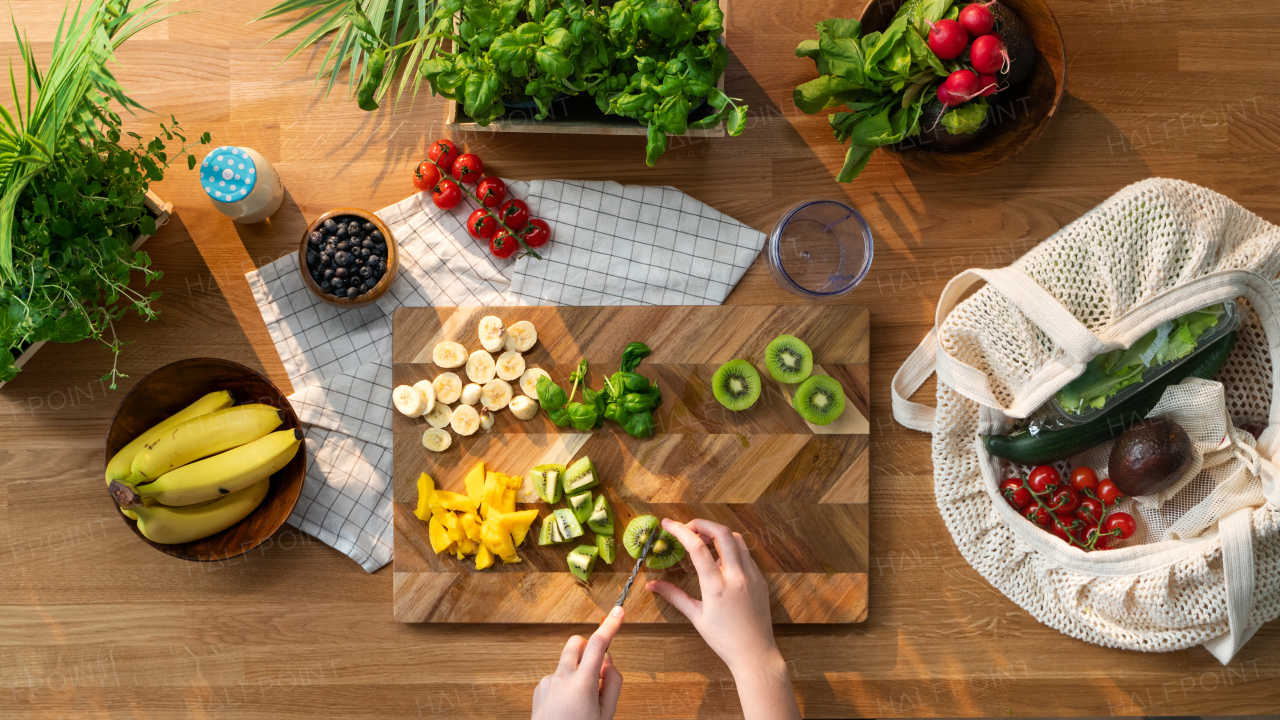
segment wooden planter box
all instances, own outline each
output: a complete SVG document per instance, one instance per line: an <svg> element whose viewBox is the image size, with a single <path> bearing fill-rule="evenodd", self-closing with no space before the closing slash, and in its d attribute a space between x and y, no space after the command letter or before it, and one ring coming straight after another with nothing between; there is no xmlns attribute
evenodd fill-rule
<svg viewBox="0 0 1280 720"><path fill-rule="evenodd" d="M170 217L174 205L164 201L149 188L144 198L144 204L147 210L155 217L157 229L165 224ZM44 345L46 341L40 341L27 346L14 361L15 367L22 368L39 349ZM150 235L139 234L130 247L135 251L152 236ZM0 381L1 389L8 381Z"/></svg>
<svg viewBox="0 0 1280 720"><path fill-rule="evenodd" d="M647 128L637 120L601 113L590 95L583 93L553 102L551 115L546 120L535 120L537 108L523 109L508 108L507 113L484 126L475 123L455 100L447 100L445 121L446 127L464 132L524 132L529 133L646 136ZM725 123L721 122L716 127L707 129L689 129L683 137L726 137ZM725 17L726 32L721 35L721 42L727 46L728 0L718 0ZM716 82L717 89L724 90L724 73Z"/></svg>

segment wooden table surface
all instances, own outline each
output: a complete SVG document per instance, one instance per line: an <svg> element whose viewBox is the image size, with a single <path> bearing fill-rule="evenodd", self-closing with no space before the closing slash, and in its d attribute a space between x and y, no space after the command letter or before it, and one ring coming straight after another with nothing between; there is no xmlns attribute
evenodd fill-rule
<svg viewBox="0 0 1280 720"><path fill-rule="evenodd" d="M1280 29L1280 6L1267 2L1160 0L1062 0L1053 3L1069 53L1068 94L1044 137L1017 161L986 175L957 181L907 172L881 153L850 186L833 181L844 157L823 119L801 115L790 103L791 89L814 71L791 51L823 17L856 15L857 2L733 0L727 90L752 105L743 137L676 142L654 169L643 165L643 139L474 134L460 138L506 177L604 179L675 186L762 230L797 200L823 195L851 201L866 216L876 236L874 269L847 301L869 306L872 321L871 536L870 614L864 625L780 627L778 634L805 716L1213 714L1260 713L1280 709L1280 624L1270 623L1224 668L1201 649L1161 655L1096 648L1048 629L990 587L958 554L934 506L928 438L892 423L887 382L930 324L935 300L949 277L969 266L1002 266L1124 185L1156 174L1185 179L1220 190L1275 223L1280 217L1275 170L1280 148L1280 91L1266 73L1279 67L1273 33ZM483 627L398 624L391 618L391 568L369 575L345 556L289 528L243 559L208 566L176 561L145 546L120 522L102 486L102 441L120 396L97 380L110 366L109 352L88 342L44 348L0 398L0 709L0 715L43 717L527 717L533 686L552 669L567 636L588 626ZM283 386L288 384L242 274L293 249L306 220L340 204L377 209L408 195L410 170L442 128L443 103L430 99L367 115L347 99L313 94L314 56L276 66L289 44L262 45L280 24L245 24L268 0L184 0L178 7L199 12L172 19L136 38L120 53L118 75L134 97L162 115L176 114L191 132L211 131L216 143L252 146L275 162L289 194L271 222L243 228L218 215L184 167L155 187L177 214L145 247L164 274L157 322L121 321L125 386L165 363L190 356L221 356L257 367ZM619 717L737 717L740 711L728 671L688 627L629 626L616 639L612 653L625 678ZM12 0L16 20L47 54L61 8L55 0ZM730 297L729 303L790 303L758 261ZM131 119L134 128L151 127L159 118Z"/></svg>

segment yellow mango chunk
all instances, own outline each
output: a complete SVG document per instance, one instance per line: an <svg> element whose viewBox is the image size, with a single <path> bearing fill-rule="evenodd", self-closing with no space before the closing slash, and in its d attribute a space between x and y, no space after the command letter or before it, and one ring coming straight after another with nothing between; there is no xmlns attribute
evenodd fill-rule
<svg viewBox="0 0 1280 720"><path fill-rule="evenodd" d="M509 513L514 512L515 508L515 489L508 488L502 491L502 498L499 506L500 512Z"/></svg>
<svg viewBox="0 0 1280 720"><path fill-rule="evenodd" d="M534 509L515 512L505 512L498 516L493 521L494 526L501 531L514 534L518 530L527 531L533 522L537 519L538 511Z"/></svg>
<svg viewBox="0 0 1280 720"><path fill-rule="evenodd" d="M445 524L446 530L451 541L459 544L465 537L457 518L455 514L447 514Z"/></svg>
<svg viewBox="0 0 1280 720"><path fill-rule="evenodd" d="M448 535L447 530L444 526L439 518L433 516L429 522L429 538L432 549L437 555L446 550L452 545L452 541Z"/></svg>
<svg viewBox="0 0 1280 720"><path fill-rule="evenodd" d="M478 462L467 474L464 481L467 496L474 500L478 505L481 501L484 488L485 476L484 462Z"/></svg>
<svg viewBox="0 0 1280 720"><path fill-rule="evenodd" d="M482 528L482 539L496 555L502 559L504 563L517 563L522 561L516 553L516 551L509 534L501 532L491 524L487 523Z"/></svg>
<svg viewBox="0 0 1280 720"><path fill-rule="evenodd" d="M480 524L476 515L472 513L468 513L461 516L461 524L464 532L467 538L474 541L479 542L480 538Z"/></svg>
<svg viewBox="0 0 1280 720"><path fill-rule="evenodd" d="M461 494L448 491L436 490L434 494L436 502L447 510L466 513L476 513L478 508L476 502L469 497Z"/></svg>
<svg viewBox="0 0 1280 720"><path fill-rule="evenodd" d="M506 476L506 484L508 488L518 489L523 485L523 477L519 476Z"/></svg>
<svg viewBox="0 0 1280 720"><path fill-rule="evenodd" d="M501 498L500 494L503 486L498 480L496 473L487 472L481 499L481 505L488 505L492 507L498 506Z"/></svg>
<svg viewBox="0 0 1280 720"><path fill-rule="evenodd" d="M415 516L424 521L428 521L431 517L430 505L434 489L434 481L427 473L423 472L418 479L417 483L418 495L418 502L415 511Z"/></svg>
<svg viewBox="0 0 1280 720"><path fill-rule="evenodd" d="M492 566L494 561L494 556L487 546L480 544L475 556L477 570L481 570Z"/></svg>
<svg viewBox="0 0 1280 720"><path fill-rule="evenodd" d="M466 556L474 554L477 550L477 544L465 538L459 542L456 549L455 556L460 560Z"/></svg>

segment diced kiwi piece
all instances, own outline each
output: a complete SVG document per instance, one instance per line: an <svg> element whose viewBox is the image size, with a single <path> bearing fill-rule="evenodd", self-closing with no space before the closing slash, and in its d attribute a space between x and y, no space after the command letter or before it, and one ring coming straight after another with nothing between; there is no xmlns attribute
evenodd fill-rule
<svg viewBox="0 0 1280 720"><path fill-rule="evenodd" d="M561 482L566 470L565 465L555 464L545 464L534 467L530 472L530 476L535 492L544 502L551 503L559 502L561 495Z"/></svg>
<svg viewBox="0 0 1280 720"><path fill-rule="evenodd" d="M750 407L760 398L761 382L758 372L750 363L742 359L733 359L721 366L714 374L711 383L714 396L723 406L733 411L741 411Z"/></svg>
<svg viewBox="0 0 1280 720"><path fill-rule="evenodd" d="M562 485L566 497L596 486L599 480L595 469L588 456L583 456L573 463L567 468L563 477Z"/></svg>
<svg viewBox="0 0 1280 720"><path fill-rule="evenodd" d="M591 530L599 535L610 536L614 535L614 525L608 501L603 494L597 496L585 522Z"/></svg>
<svg viewBox="0 0 1280 720"><path fill-rule="evenodd" d="M616 546L614 537L604 535L596 535L596 546L599 552L599 557L605 564L612 564L616 558Z"/></svg>
<svg viewBox="0 0 1280 720"><path fill-rule="evenodd" d="M549 545L563 542L563 538L560 533L554 514L545 517L539 533L538 540L538 545Z"/></svg>
<svg viewBox="0 0 1280 720"><path fill-rule="evenodd" d="M685 555L685 548L677 539L665 530L659 530L660 534L655 541L645 562L647 568L658 570L669 568L679 562Z"/></svg>
<svg viewBox="0 0 1280 720"><path fill-rule="evenodd" d="M623 546L632 558L639 558L650 533L659 528L659 519L652 515L643 515L632 519L628 524L623 534Z"/></svg>
<svg viewBox="0 0 1280 720"><path fill-rule="evenodd" d="M832 423L842 414L845 404L844 392L839 382L828 375L812 375L800 385L792 401L793 407L806 421L819 425L826 425Z"/></svg>
<svg viewBox="0 0 1280 720"><path fill-rule="evenodd" d="M779 382L788 383L800 383L811 375L813 364L813 353L805 343L793 335L783 334L771 341L765 351L765 365L772 377Z"/></svg>
<svg viewBox="0 0 1280 720"><path fill-rule="evenodd" d="M574 515L571 509L567 508L561 508L554 511L554 516L562 541L567 541L581 537L584 533L583 527Z"/></svg>
<svg viewBox="0 0 1280 720"><path fill-rule="evenodd" d="M570 571L579 581L587 582L594 567L599 552L596 546L581 545L572 550L567 556L567 563Z"/></svg>
<svg viewBox="0 0 1280 720"><path fill-rule="evenodd" d="M591 491L581 493L567 497L566 500L576 519L581 523L585 523L592 514L593 505Z"/></svg>

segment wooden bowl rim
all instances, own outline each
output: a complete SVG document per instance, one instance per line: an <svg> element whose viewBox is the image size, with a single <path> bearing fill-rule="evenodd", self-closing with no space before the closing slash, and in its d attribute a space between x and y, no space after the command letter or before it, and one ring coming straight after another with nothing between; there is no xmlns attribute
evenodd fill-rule
<svg viewBox="0 0 1280 720"><path fill-rule="evenodd" d="M298 256L299 270L307 287L322 301L340 308L357 308L366 306L376 301L387 291L395 278L398 267L398 250L394 237L385 223L374 213L356 207L338 207L330 210L320 215L308 225L302 236ZM374 223L387 240L388 251L387 264L387 271L374 288L358 298L340 298L335 295L324 293L311 276L306 260L309 235L326 220L340 215L355 215Z"/></svg>
<svg viewBox="0 0 1280 720"><path fill-rule="evenodd" d="M127 391L113 413L104 442L105 462L109 463L113 455L110 445L111 432L128 400L152 378L163 371L189 365L195 366L213 364L249 377L255 376L269 387L279 408L286 413L286 421L280 429L302 429L301 423L288 399L272 381L261 373L240 363L222 358L196 357L173 361L153 370ZM306 450L305 443L299 448L303 456L302 468L299 481L295 483L292 498L288 500L288 512L282 513L280 519L262 537L252 544L242 543L240 551L215 557L196 557L176 551L192 543L164 544L156 543L145 537L137 527L137 522L127 518L117 504L112 503L118 514L135 535L153 548L169 556L193 562L218 562L239 557L257 548L284 525L296 507L306 477ZM261 504L239 522L243 522L261 511Z"/></svg>
<svg viewBox="0 0 1280 720"><path fill-rule="evenodd" d="M909 168L926 173L945 176L969 176L988 172L1004 165L1021 155L1040 139L1060 105L1066 90L1068 69L1066 49L1060 25L1047 0L1028 0L1028 2L1038 2L1042 7L1060 48L1061 62L1049 66L1055 79L1055 93L1048 109L1033 126L1026 140L1016 150L1001 157L993 158L993 163L977 167L971 165L952 168L939 168L914 162L914 156L927 152L933 155L953 155L961 158L965 153L934 152L923 148L896 148L892 146L881 146L883 150L896 158ZM864 21L869 10L875 5L883 5L885 0L868 0L858 17L860 24ZM1041 60L1045 60L1045 54L1037 47L1037 53ZM905 0L896 4L900 8Z"/></svg>

